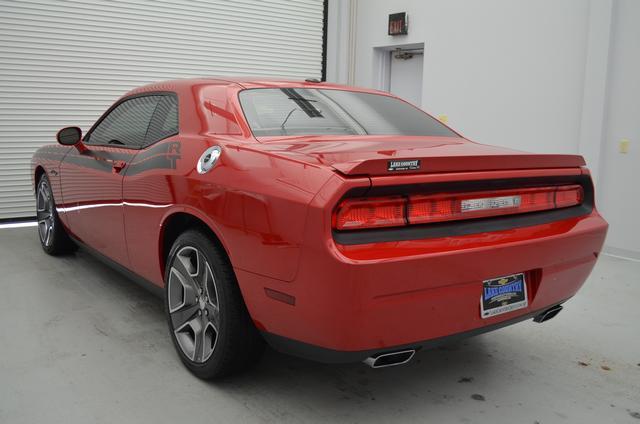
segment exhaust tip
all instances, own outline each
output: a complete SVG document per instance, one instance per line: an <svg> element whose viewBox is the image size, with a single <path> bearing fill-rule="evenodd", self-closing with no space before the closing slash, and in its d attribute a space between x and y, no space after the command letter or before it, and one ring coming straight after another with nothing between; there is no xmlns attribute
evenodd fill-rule
<svg viewBox="0 0 640 424"><path fill-rule="evenodd" d="M413 357L415 353L415 349L409 349L400 351L381 354L373 356L366 358L363 362L368 365L372 368L381 368L400 365L408 363Z"/></svg>
<svg viewBox="0 0 640 424"><path fill-rule="evenodd" d="M558 305L552 307L541 313L533 318L534 322L539 323L541 323L549 320L553 318L560 313L564 306Z"/></svg>

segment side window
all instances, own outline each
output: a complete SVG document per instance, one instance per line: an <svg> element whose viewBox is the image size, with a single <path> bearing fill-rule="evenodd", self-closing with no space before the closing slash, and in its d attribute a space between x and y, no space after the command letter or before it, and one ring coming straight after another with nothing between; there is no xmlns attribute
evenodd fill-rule
<svg viewBox="0 0 640 424"><path fill-rule="evenodd" d="M137 97L123 102L110 112L90 134L88 144L110 144L115 146L122 145L138 148L144 145L148 128L157 105L164 96L153 95L149 96Z"/></svg>
<svg viewBox="0 0 640 424"><path fill-rule="evenodd" d="M145 145L151 144L168 137L178 134L179 130L178 125L178 106L177 97L172 95L164 95L158 104L152 117L146 136Z"/></svg>

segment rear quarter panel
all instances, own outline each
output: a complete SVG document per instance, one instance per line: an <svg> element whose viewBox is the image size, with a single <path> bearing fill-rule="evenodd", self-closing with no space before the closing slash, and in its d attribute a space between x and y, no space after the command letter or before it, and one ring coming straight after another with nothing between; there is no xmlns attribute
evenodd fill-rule
<svg viewBox="0 0 640 424"><path fill-rule="evenodd" d="M333 173L328 170L272 156L252 150L249 143L239 142L236 138L228 136L179 136L166 141L180 145L175 152L175 168L154 169L126 176L123 190L125 205L125 229L133 270L159 285L163 284L162 270L164 258L160 256L164 226L172 214L183 212L195 216L205 222L219 238L235 268L289 282L295 277L307 214L307 206L313 197ZM196 163L205 150L214 145L222 146L222 154L216 166L208 173L201 175L196 171Z"/></svg>

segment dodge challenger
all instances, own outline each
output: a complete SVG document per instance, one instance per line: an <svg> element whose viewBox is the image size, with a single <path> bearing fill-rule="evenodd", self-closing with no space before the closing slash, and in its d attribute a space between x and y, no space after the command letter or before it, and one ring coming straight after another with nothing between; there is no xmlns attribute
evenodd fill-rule
<svg viewBox="0 0 640 424"><path fill-rule="evenodd" d="M561 154L534 154L472 142L416 107L388 93L319 82L237 78L203 78L157 83L133 90L115 102L84 135L78 126L59 130L56 144L41 147L31 159L39 239L46 254L60 255L81 246L163 297L171 339L182 362L198 377L211 379L241 371L257 361L267 343L279 351L327 363L364 362L375 368L407 363L418 350L503 327L529 318L540 323L554 317L583 284L597 260L608 226L595 208L593 183L582 156Z"/></svg>

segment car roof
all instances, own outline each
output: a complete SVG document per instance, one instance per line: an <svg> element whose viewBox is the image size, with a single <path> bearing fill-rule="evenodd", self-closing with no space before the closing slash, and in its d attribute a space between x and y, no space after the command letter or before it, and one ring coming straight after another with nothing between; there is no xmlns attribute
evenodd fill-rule
<svg viewBox="0 0 640 424"><path fill-rule="evenodd" d="M168 80L150 84L136 88L126 93L123 97L147 92L168 91L179 91L190 88L197 85L205 85L210 84L221 85L235 85L245 88L268 88L289 87L343 89L345 90L367 92L384 94L389 95L386 92L364 88L325 82L316 82L283 78L265 77L235 76L216 76L214 77L208 77Z"/></svg>

